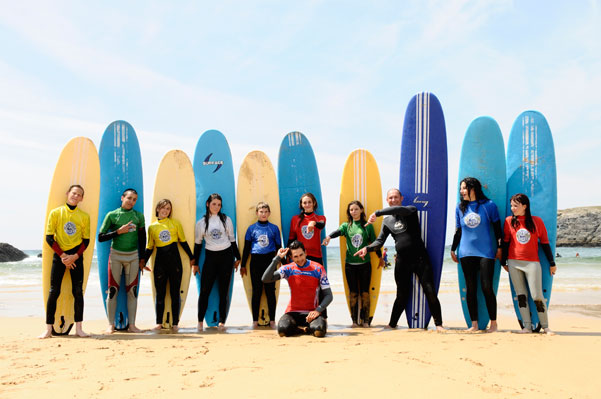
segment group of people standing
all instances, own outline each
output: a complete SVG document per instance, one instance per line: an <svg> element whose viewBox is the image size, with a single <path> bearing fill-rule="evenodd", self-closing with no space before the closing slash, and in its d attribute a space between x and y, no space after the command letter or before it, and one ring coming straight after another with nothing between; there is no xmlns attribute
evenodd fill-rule
<svg viewBox="0 0 601 399"><path fill-rule="evenodd" d="M379 268L386 264L380 251L389 235L393 236L396 251L394 276L397 287L396 296L387 328L395 328L411 293L413 273L418 276L438 331L444 331L441 308L437 295L432 267L423 241L416 207L401 205L404 196L394 187L386 195L388 207L377 211L367 217L362 202L354 200L346 208L348 220L321 240L321 231L325 228L326 218L317 214L318 204L314 194L304 193L299 200L299 214L292 217L288 244L282 249L279 227L269 222L270 206L263 201L256 205L257 222L247 228L242 256L237 246L232 219L221 212L223 198L215 193L207 197L205 215L196 222L194 252L189 248L180 221L171 218L172 204L167 198L159 201L155 208L156 220L145 229L144 215L133 209L138 195L134 189L126 189L121 196L121 206L107 214L99 231L98 241L112 240L108 269L109 280L107 296L108 333L114 332L117 297L120 288L126 291L130 332L140 332L135 324L139 270L151 270L145 265L156 248L153 272L155 289L156 331L162 328L167 285L171 296L172 331L177 331L181 304L180 291L183 270L178 245L187 254L194 274L201 273L198 303L198 331L202 331L210 292L216 280L219 293L219 330L225 329L232 272L240 267L241 276L247 275L246 264L250 257L253 326L257 328L262 292L266 295L271 328L275 328L275 282L283 278L289 282L291 299L276 328L281 337L306 332L322 338L327 332L327 307L334 299L323 263L321 245L329 245L331 238L346 237L345 276L348 284L352 326L368 327L371 321L369 292L372 269L367 253L375 251L380 259ZM551 275L556 270L545 227L540 218L531 215L528 197L518 193L511 198L512 216L507 218L502 229L497 207L483 194L480 182L474 178L465 178L460 185L461 200L456 209L456 230L451 251L452 260L461 262L466 283L468 308L472 321L471 331L478 329L477 295L478 271L491 322L488 332L497 331L496 300L492 282L495 258L508 270L517 294L524 332L532 332L527 296L529 288L535 302L542 328L549 334L546 304L541 287L541 269L537 253L539 240L551 265ZM46 232L46 241L54 251L49 294L46 309L46 331L39 337L46 338L52 335L56 305L64 272L68 269L71 273L75 312L76 334L83 337L89 335L82 330L83 308L83 253L90 240L90 217L76 206L84 199L84 188L75 184L68 189L66 204L50 212ZM380 234L376 237L372 224L381 216L385 216ZM198 264L204 244L205 259L200 273ZM126 287L120 287L121 273L125 274ZM494 232L494 240L490 234L490 225Z"/></svg>

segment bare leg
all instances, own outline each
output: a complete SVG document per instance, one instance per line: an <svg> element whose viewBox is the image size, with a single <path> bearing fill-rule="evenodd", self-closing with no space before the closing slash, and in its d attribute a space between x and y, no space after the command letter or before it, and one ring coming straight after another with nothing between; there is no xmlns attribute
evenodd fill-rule
<svg viewBox="0 0 601 399"><path fill-rule="evenodd" d="M490 327L485 331L488 333L493 333L498 331L498 327L497 322L496 320L491 320Z"/></svg>
<svg viewBox="0 0 601 399"><path fill-rule="evenodd" d="M83 338L88 337L91 335L83 331L82 324L82 322L76 322L76 335Z"/></svg>
<svg viewBox="0 0 601 399"><path fill-rule="evenodd" d="M46 325L46 330L40 335L37 337L40 339L51 338L52 336L52 331L53 325L49 324Z"/></svg>

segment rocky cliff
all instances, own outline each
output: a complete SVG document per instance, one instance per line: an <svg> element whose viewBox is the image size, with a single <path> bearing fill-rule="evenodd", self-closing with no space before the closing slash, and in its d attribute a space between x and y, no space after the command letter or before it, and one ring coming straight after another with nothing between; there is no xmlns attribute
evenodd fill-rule
<svg viewBox="0 0 601 399"><path fill-rule="evenodd" d="M6 243L0 243L0 262L13 262L23 260L28 256L24 252Z"/></svg>
<svg viewBox="0 0 601 399"><path fill-rule="evenodd" d="M594 206L590 207L586 207L572 208L558 211L557 240L557 246L601 247L601 206Z"/></svg>

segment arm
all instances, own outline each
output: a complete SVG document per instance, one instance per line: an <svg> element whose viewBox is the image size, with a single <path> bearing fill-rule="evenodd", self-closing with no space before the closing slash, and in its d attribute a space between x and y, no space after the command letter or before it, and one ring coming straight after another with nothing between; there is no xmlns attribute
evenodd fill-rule
<svg viewBox="0 0 601 399"><path fill-rule="evenodd" d="M340 229L338 229L334 231L326 236L321 244L327 246L332 238L336 238L342 235Z"/></svg>
<svg viewBox="0 0 601 399"><path fill-rule="evenodd" d="M502 254L500 264L504 267L506 271L508 271L507 266L508 253L510 244L510 242L506 241L502 241L502 248L501 246Z"/></svg>
<svg viewBox="0 0 601 399"><path fill-rule="evenodd" d="M455 253L456 250L461 240L462 233L462 229L461 227L457 227L454 235L452 244L451 249L451 256L453 261L457 263L458 259Z"/></svg>
<svg viewBox="0 0 601 399"><path fill-rule="evenodd" d="M378 218L380 216L391 215L408 216L415 212L415 208L413 207L399 206L394 206L390 207L384 208L375 212L375 214Z"/></svg>
<svg viewBox="0 0 601 399"><path fill-rule="evenodd" d="M384 244L390 232L386 226L387 225L384 225L379 235L378 236L372 243L365 247L367 250L367 252L372 252L376 250L381 248Z"/></svg>
<svg viewBox="0 0 601 399"><path fill-rule="evenodd" d="M332 301L333 299L333 295L331 289L332 288L327 288L323 290L322 289L323 296L322 300L315 310L320 313L322 313Z"/></svg>
<svg viewBox="0 0 601 399"><path fill-rule="evenodd" d="M246 266L248 259L251 254L251 246L252 244L250 240L245 240L242 257L241 263L241 267L246 269Z"/></svg>
<svg viewBox="0 0 601 399"><path fill-rule="evenodd" d="M144 227L140 227L139 229L138 227L138 251L139 259L143 259L144 257L145 250L146 244L146 231Z"/></svg>
<svg viewBox="0 0 601 399"><path fill-rule="evenodd" d="M272 261L265 271L262 277L262 282L267 283L274 282L281 279L281 274L277 270L278 266L281 264L285 257L288 252L288 248L282 248L278 250L277 254Z"/></svg>
<svg viewBox="0 0 601 399"><path fill-rule="evenodd" d="M60 256L64 253L58 244L54 239L54 236L52 235L46 235L46 241L48 244L56 254Z"/></svg>
<svg viewBox="0 0 601 399"><path fill-rule="evenodd" d="M195 260L194 256L191 250L187 241L179 241L179 244L182 248L191 261L194 262Z"/></svg>
<svg viewBox="0 0 601 399"><path fill-rule="evenodd" d="M555 267L556 265L555 260L554 262L553 256L550 245L549 243L540 243L541 247L551 267Z"/></svg>

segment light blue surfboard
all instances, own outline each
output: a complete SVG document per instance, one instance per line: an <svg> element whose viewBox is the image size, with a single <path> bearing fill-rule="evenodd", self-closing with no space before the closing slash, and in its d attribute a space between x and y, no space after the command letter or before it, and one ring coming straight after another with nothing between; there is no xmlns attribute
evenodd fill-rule
<svg viewBox="0 0 601 399"><path fill-rule="evenodd" d="M460 201L459 192L459 182L467 177L476 177L482 185L484 194L496 204L500 217L505 214L506 194L505 154L502 133L496 121L490 117L478 117L469 125L463 141L460 160L458 186L458 202ZM480 278L478 275L478 327L482 330L486 328L490 319L486 306L485 299L481 287ZM466 299L466 287L463 273L460 262L458 268L458 276L462 308L467 326L472 326ZM498 288L501 267L499 260L495 260L493 287L495 296ZM491 246L497 248L494 233L491 226Z"/></svg>
<svg viewBox="0 0 601 399"><path fill-rule="evenodd" d="M414 96L409 103L405 115L401 148L399 189L403 195L403 206L413 205L417 208L421 226L421 236L426 246L432 267L435 287L438 293L441 278L446 231L448 187L448 165L446 132L444 116L440 103L434 94L424 92ZM407 323L410 328L427 328L431 315L419 278L413 274L413 290L406 306Z"/></svg>
<svg viewBox="0 0 601 399"><path fill-rule="evenodd" d="M282 141L279 152L278 161L278 179L281 213L281 220L283 240L283 246L288 243L290 231L290 224L293 216L300 213L299 202L302 195L308 192L314 194L318 203L318 207L315 213L319 215L324 215L321 187L315 156L309 141L304 134L297 132L291 132L286 135ZM327 260L326 247L322 246L323 265L327 270ZM321 233L321 240L325 239L326 231L325 227Z"/></svg>
<svg viewBox="0 0 601 399"><path fill-rule="evenodd" d="M138 193L138 199L134 207L135 211L144 212L142 162L138 140L134 128L126 121L114 121L106 129L102 138L99 150L100 172L100 194L99 198L98 231L107 213L121 206L121 195L126 188L134 188ZM97 255L100 284L104 307L106 312L106 300L108 288L108 265L111 241L97 242ZM115 327L119 330L127 329L129 323L127 307L127 297L125 287L125 278L122 274L118 296L115 318ZM140 276L138 273L138 283L135 289L139 290L139 280Z"/></svg>
<svg viewBox="0 0 601 399"><path fill-rule="evenodd" d="M211 193L218 193L222 198L222 212L231 218L235 232L236 230L236 216L235 185L231 151L225 136L217 130L208 130L202 134L197 143L194 156L193 167L195 175L196 187L197 209L196 213L197 221L206 214L206 200ZM205 315L206 324L212 327L217 326L219 321L219 297L218 284L216 280L210 293L207 311ZM204 244L199 263L200 273L196 275L197 288L200 295L201 275L205 257ZM227 312L229 312L233 288L234 274L233 272L229 287Z"/></svg>
<svg viewBox="0 0 601 399"><path fill-rule="evenodd" d="M507 149L507 216L511 215L509 199L515 194L520 193L526 194L530 198L531 214L542 218L546 228L552 252L555 253L557 229L557 184L555 154L553 140L549 126L544 116L536 111L526 111L519 115L514 123L510 133ZM549 262L539 245L539 257L542 269L542 284L543 292L548 308L551 296L553 277L549 271ZM536 331L540 329L539 320L534 303L529 294L529 304L532 322ZM517 317L523 327L514 288L511 283L512 296Z"/></svg>

